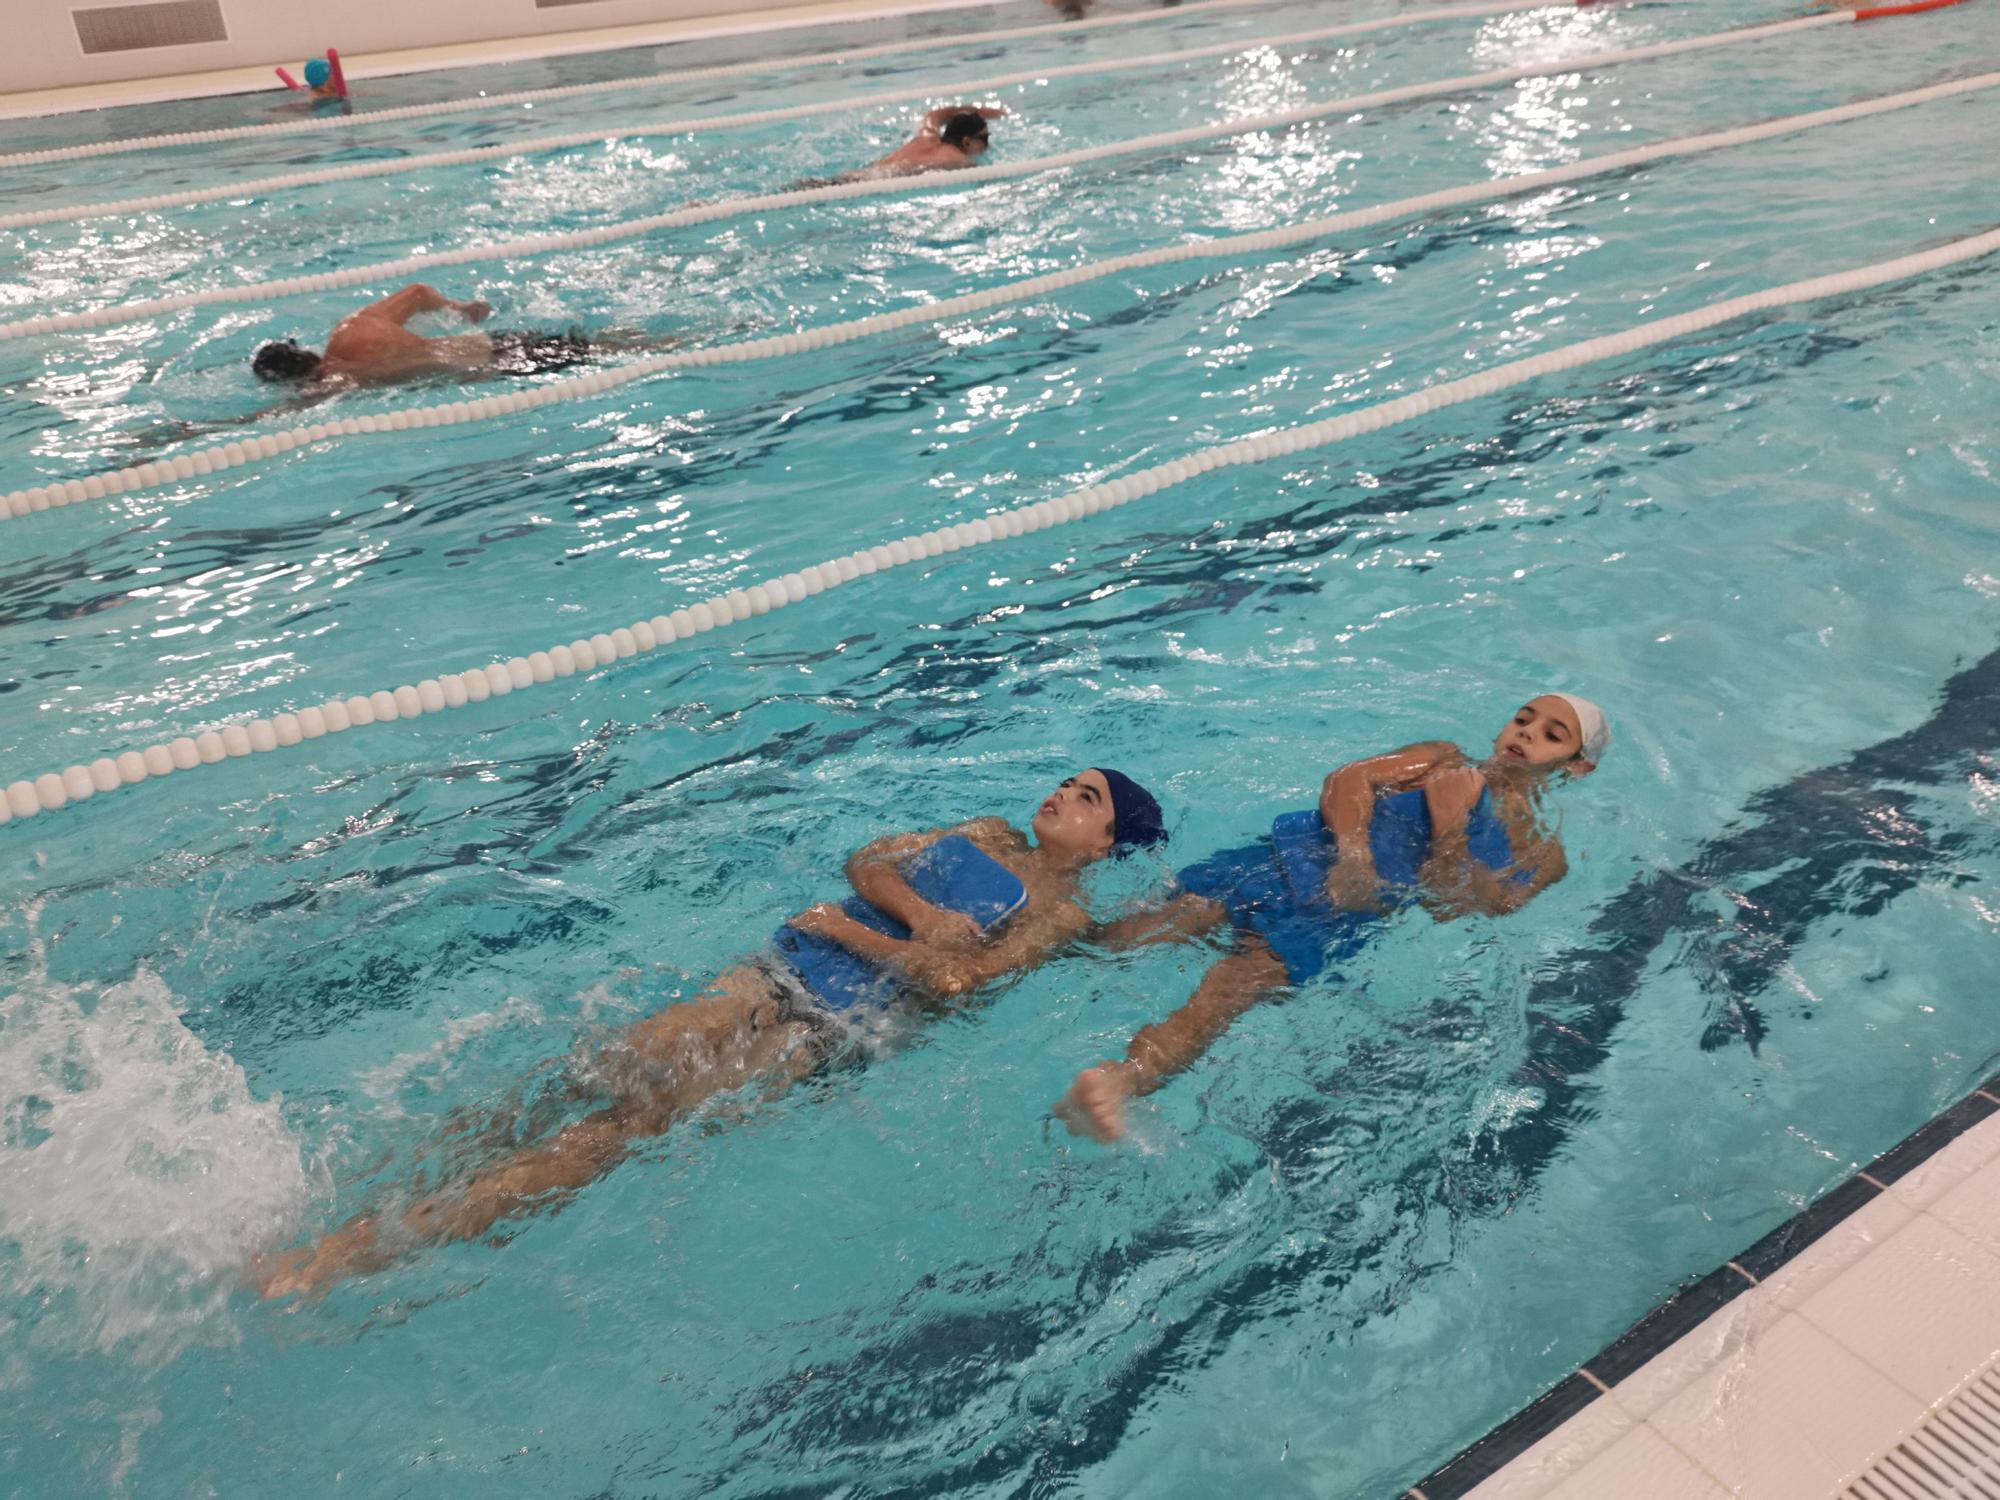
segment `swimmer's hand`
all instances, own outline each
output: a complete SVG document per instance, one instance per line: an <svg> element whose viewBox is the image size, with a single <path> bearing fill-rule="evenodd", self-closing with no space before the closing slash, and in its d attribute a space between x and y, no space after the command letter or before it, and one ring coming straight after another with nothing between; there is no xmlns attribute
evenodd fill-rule
<svg viewBox="0 0 2000 1500"><path fill-rule="evenodd" d="M1478 769L1470 766L1435 772L1424 782L1423 791L1430 816L1434 841L1463 832L1472 809L1485 789L1485 779Z"/></svg>
<svg viewBox="0 0 2000 1500"><path fill-rule="evenodd" d="M1063 1121L1071 1134L1109 1145L1122 1138L1126 1131L1126 1102L1135 1090L1136 1070L1131 1062L1107 1062L1081 1072L1070 1089L1054 1107L1053 1113Z"/></svg>
<svg viewBox="0 0 2000 1500"><path fill-rule="evenodd" d="M483 322L492 314L493 308L489 303L483 300L473 300L455 303L455 307L468 322L477 324Z"/></svg>
<svg viewBox="0 0 2000 1500"><path fill-rule="evenodd" d="M303 1247L252 1264L250 1282L264 1300L277 1300L296 1295L308 1298L317 1297L339 1279L375 1268L380 1262L373 1219L363 1217L330 1234L315 1245Z"/></svg>
<svg viewBox="0 0 2000 1500"><path fill-rule="evenodd" d="M1379 877L1370 850L1363 844L1342 852L1326 878L1326 898L1338 910L1363 911L1380 909L1382 905Z"/></svg>
<svg viewBox="0 0 2000 1500"><path fill-rule="evenodd" d="M789 925L800 931L833 941L840 941L843 934L859 926L837 903L821 902L791 918Z"/></svg>
<svg viewBox="0 0 2000 1500"><path fill-rule="evenodd" d="M962 949L940 951L920 943L888 936L858 922L833 903L820 903L795 916L789 924L796 929L832 941L865 958L894 965L922 990L941 998L951 998L975 990L984 978L974 957Z"/></svg>
<svg viewBox="0 0 2000 1500"><path fill-rule="evenodd" d="M941 953L912 947L896 957L894 962L914 983L933 996L949 999L968 993L978 987L981 977L975 964L963 954Z"/></svg>
<svg viewBox="0 0 2000 1500"><path fill-rule="evenodd" d="M966 947L978 942L982 936L982 928L966 913L935 908L917 915L911 923L912 934L919 941L929 945L944 947Z"/></svg>

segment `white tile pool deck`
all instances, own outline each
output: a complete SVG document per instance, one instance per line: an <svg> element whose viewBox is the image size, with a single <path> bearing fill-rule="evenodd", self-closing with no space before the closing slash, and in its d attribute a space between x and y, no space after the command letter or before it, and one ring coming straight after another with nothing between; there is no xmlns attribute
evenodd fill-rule
<svg viewBox="0 0 2000 1500"><path fill-rule="evenodd" d="M1882 1191L1762 1280L1730 1263L1746 1288L1703 1322L1614 1385L1580 1371L1603 1394L1468 1492L1476 1500L1711 1500L1723 1496L1803 1500L1847 1494L1863 1497L2000 1496L2000 1434L1982 1378L2000 1368L2000 1113L1989 1115L1893 1182L1860 1179ZM1990 1086L1971 1097L2000 1106Z"/></svg>

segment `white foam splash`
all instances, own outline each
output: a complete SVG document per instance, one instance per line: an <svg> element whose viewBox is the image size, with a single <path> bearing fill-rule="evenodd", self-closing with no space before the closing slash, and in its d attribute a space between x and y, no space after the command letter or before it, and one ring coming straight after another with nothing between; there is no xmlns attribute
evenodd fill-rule
<svg viewBox="0 0 2000 1500"><path fill-rule="evenodd" d="M181 1019L184 1007L164 982L142 970L128 981L103 987L64 985L40 973L0 1001L0 1300L43 1304L28 1336L37 1347L67 1353L97 1350L147 1362L167 1360L190 1343L228 1341L236 1335L224 1309L250 1256L292 1234L312 1193L299 1142L283 1122L279 1099L257 1100L233 1057L208 1050Z"/></svg>

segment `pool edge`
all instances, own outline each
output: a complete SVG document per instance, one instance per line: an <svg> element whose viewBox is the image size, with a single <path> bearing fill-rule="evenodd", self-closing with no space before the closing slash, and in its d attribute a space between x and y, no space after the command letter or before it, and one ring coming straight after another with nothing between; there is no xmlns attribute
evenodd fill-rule
<svg viewBox="0 0 2000 1500"><path fill-rule="evenodd" d="M1393 1492L1397 1500L1461 1500L1611 1393L1625 1380L1686 1337L1734 1300L1753 1289L1862 1209L1882 1198L1894 1185L1968 1132L2000 1115L2000 1073L1982 1083L1748 1247L1708 1273L1683 1285L1550 1389L1414 1483Z"/></svg>

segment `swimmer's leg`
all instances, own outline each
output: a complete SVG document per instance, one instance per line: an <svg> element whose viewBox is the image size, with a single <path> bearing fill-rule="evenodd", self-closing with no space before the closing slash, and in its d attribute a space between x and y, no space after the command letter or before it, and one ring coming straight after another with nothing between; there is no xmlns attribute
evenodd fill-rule
<svg viewBox="0 0 2000 1500"><path fill-rule="evenodd" d="M644 353L669 352L684 346L687 340L679 335L654 333L649 330L613 327L598 330L587 335L577 334L591 353Z"/></svg>
<svg viewBox="0 0 2000 1500"><path fill-rule="evenodd" d="M1152 1092L1171 1076L1193 1064L1242 1013L1290 983L1286 965L1260 935L1239 928L1234 950L1210 968L1192 998L1165 1020L1142 1028L1129 1044L1125 1061L1107 1062L1081 1072L1054 1111L1074 1133L1108 1144L1125 1134L1125 1108L1128 1098Z"/></svg>
<svg viewBox="0 0 2000 1500"><path fill-rule="evenodd" d="M807 1023L789 1019L765 976L748 966L729 971L696 1000L669 1008L635 1025L625 1039L633 1059L607 1071L618 1075L618 1102L566 1127L548 1142L516 1151L463 1186L424 1198L388 1227L375 1215L358 1216L320 1241L256 1267L251 1276L266 1299L320 1291L337 1280L383 1268L415 1245L476 1238L502 1219L554 1204L622 1162L636 1140L657 1135L707 1099L757 1077L779 1090L816 1068L823 1055L819 1033Z"/></svg>
<svg viewBox="0 0 2000 1500"><path fill-rule="evenodd" d="M724 974L710 991L688 1004L672 1006L634 1026L626 1039L642 1064L622 1081L619 1102L563 1129L547 1144L525 1149L476 1177L460 1194L438 1194L412 1207L403 1222L419 1241L470 1239L484 1233L498 1220L541 1207L549 1195L572 1193L621 1162L635 1140L655 1136L711 1098L758 1078L782 1088L811 1070L822 1058L812 1026L787 1018L765 975L746 965Z"/></svg>

